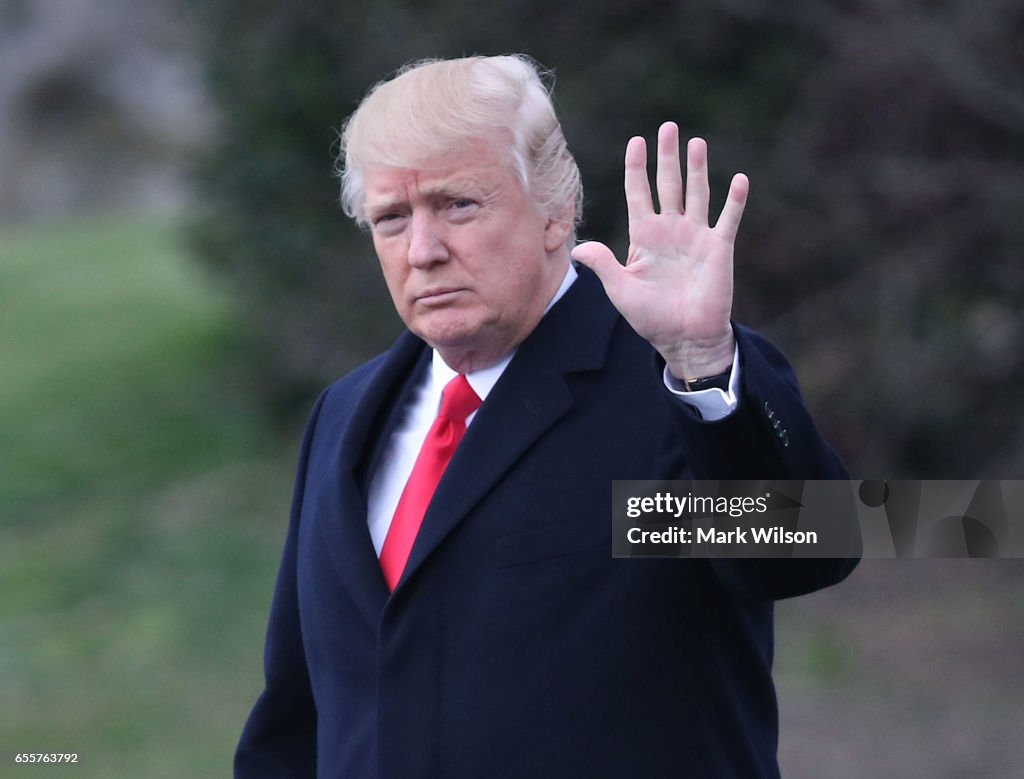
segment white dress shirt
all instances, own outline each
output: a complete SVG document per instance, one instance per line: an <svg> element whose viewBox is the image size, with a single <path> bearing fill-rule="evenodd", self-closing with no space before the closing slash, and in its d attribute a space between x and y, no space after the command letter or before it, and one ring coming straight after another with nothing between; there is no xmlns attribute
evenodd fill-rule
<svg viewBox="0 0 1024 779"><path fill-rule="evenodd" d="M442 391L449 381L457 375L443 360L437 351L433 350L429 370L404 410L387 443L375 473L371 477L367 498L369 531L376 551L379 557L396 508L424 441L439 411ZM711 421L725 417L736 408L739 368L737 350L734 357L728 392L713 388L696 392L686 392L678 381L665 368L664 381L669 391L699 411L703 419ZM467 380L480 399L485 400L514 356L514 351L498 363L466 375ZM544 314L565 294L579 276L571 262L565 277L545 309ZM467 429L477 415L474 411L466 420Z"/></svg>

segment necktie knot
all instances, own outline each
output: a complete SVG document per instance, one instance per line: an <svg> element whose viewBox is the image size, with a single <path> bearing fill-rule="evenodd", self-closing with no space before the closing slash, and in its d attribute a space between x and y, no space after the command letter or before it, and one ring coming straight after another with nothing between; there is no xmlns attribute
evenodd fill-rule
<svg viewBox="0 0 1024 779"><path fill-rule="evenodd" d="M442 392L442 400L438 416L451 422L464 423L468 416L479 408L482 402L470 385L464 374L459 374L447 384Z"/></svg>

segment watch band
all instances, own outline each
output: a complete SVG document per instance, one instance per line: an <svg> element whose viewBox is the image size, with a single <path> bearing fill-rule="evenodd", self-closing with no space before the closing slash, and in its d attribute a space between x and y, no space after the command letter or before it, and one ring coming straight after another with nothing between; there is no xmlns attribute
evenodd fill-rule
<svg viewBox="0 0 1024 779"><path fill-rule="evenodd" d="M731 365L727 370L722 373L713 376L698 378L684 378L682 381L683 385L687 392L693 392L711 389L715 388L724 391L728 391L731 374Z"/></svg>

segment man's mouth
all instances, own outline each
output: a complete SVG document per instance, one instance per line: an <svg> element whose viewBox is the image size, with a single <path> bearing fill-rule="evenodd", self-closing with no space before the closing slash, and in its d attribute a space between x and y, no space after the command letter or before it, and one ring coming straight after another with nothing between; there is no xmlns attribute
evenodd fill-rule
<svg viewBox="0 0 1024 779"><path fill-rule="evenodd" d="M428 306L438 306L445 305L453 301L466 288L444 286L446 287L436 287L430 288L416 296L416 302Z"/></svg>

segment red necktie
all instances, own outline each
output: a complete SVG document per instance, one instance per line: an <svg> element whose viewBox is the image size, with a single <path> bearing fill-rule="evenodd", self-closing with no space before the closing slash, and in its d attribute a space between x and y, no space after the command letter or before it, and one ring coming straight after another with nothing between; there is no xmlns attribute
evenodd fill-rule
<svg viewBox="0 0 1024 779"><path fill-rule="evenodd" d="M427 435L399 501L380 554L380 561L389 589L393 590L400 579L428 506L444 471L466 430L465 420L482 402L461 373L450 381L443 390L440 411Z"/></svg>

